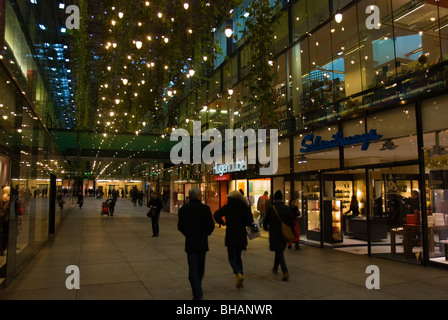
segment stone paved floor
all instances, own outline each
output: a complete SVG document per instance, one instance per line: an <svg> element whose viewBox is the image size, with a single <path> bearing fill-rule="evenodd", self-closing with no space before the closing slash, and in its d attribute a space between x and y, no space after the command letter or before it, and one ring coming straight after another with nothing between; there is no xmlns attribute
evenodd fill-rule
<svg viewBox="0 0 448 320"><path fill-rule="evenodd" d="M66 217L55 236L41 252L34 258L8 288L0 290L0 300L191 300L191 291L187 276L187 261L184 249L184 238L177 230L177 216L163 211L160 220L160 237L152 238L150 219L146 217L146 207L133 207L129 200L119 200L114 217L100 217L98 213L102 200L96 199L86 199L83 209L74 208ZM268 249L268 239L260 238L250 241L247 251L243 252L245 275L244 288L236 289L234 276L228 263L224 243L225 228L216 228L209 240L210 250L207 255L205 276L203 282L204 300L341 300L346 299L371 300L448 299L448 270L425 267L349 253L332 249L325 249L302 245L301 250L286 250L286 259L290 273L290 281L281 282L281 273L276 275L271 272L274 255ZM80 266L80 290L67 290L65 283L68 276L65 272L68 265ZM364 284L368 276L365 272L368 265L378 265L380 272L380 289L368 290Z"/></svg>

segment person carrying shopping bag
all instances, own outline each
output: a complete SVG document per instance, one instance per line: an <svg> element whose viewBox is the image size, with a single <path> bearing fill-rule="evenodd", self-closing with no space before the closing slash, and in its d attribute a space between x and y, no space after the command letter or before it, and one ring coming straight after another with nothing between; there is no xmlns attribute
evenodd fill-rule
<svg viewBox="0 0 448 320"><path fill-rule="evenodd" d="M285 205L283 201L283 193L279 190L274 194L273 201L273 205L268 208L264 224L264 230L269 231L269 246L270 250L275 252L274 265L272 272L277 273L279 265L281 267L283 274L282 281L287 281L289 278L289 274L284 255L284 251L286 247L287 243L282 233L282 222L291 228L293 233L294 227L294 217L291 208Z"/></svg>

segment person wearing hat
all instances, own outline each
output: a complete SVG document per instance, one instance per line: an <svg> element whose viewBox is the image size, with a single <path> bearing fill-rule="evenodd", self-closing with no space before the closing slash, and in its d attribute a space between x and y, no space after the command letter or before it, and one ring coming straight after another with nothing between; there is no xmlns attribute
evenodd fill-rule
<svg viewBox="0 0 448 320"><path fill-rule="evenodd" d="M294 231L294 216L291 208L285 205L283 201L283 193L279 190L275 192L273 199L273 205L267 209L267 214L263 226L264 230L269 231L269 244L270 250L275 252L274 266L272 270L273 273L276 273L280 264L283 274L282 281L287 281L289 278L289 274L284 255L284 251L287 245L287 243L282 236L281 227L281 222L278 217L286 224L291 227L292 231Z"/></svg>
<svg viewBox="0 0 448 320"><path fill-rule="evenodd" d="M248 243L247 238L246 226L250 226L254 220L250 208L249 200L241 194L240 191L236 191L236 190L227 195L228 203L214 213L214 218L217 223L222 225L226 225L225 245L228 251L228 259L233 271L236 276L236 287L239 288L243 287L243 265L241 256L242 251L246 249ZM225 216L225 222L223 219Z"/></svg>

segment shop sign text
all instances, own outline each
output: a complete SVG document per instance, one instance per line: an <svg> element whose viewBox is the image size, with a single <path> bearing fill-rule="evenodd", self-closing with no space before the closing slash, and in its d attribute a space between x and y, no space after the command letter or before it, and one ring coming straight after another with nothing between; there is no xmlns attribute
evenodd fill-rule
<svg viewBox="0 0 448 320"><path fill-rule="evenodd" d="M239 161L237 160L236 162L223 164L217 164L215 163L213 170L214 170L214 174L218 174L221 176L226 173L243 171L247 170L247 158L243 159L245 160Z"/></svg>
<svg viewBox="0 0 448 320"><path fill-rule="evenodd" d="M376 130L372 129L367 133L360 135L356 135L347 137L343 137L341 132L337 132L336 134L332 135L332 140L322 140L322 136L314 136L313 134L309 134L304 137L301 144L303 148L299 149L302 153L306 153L316 151L329 149L346 146L354 145L362 143L362 149L363 151L367 150L371 142L380 140L383 136L378 134Z"/></svg>
<svg viewBox="0 0 448 320"><path fill-rule="evenodd" d="M216 128L206 130L201 134L201 121L193 121L193 138L186 129L175 129L170 137L170 141L178 141L178 143L172 147L170 154L170 159L172 163L176 165L183 164L201 164L202 162L208 165L214 165L217 169L220 175L222 173L232 172L230 164L233 164L234 171L246 170L249 164L256 164L257 160L262 165L259 169L259 175L272 175L276 174L278 167L278 129L270 129L269 136L269 145L267 148L267 129L261 129L258 130L248 129L244 132L240 129L225 129L225 136ZM225 143L225 163L223 166L223 140ZM202 142L209 142L202 150ZM247 141L247 156L246 154L245 141ZM244 166L239 159L244 159ZM269 147L269 157L267 154ZM193 153L191 156L191 149ZM236 141L235 147L234 140Z"/></svg>

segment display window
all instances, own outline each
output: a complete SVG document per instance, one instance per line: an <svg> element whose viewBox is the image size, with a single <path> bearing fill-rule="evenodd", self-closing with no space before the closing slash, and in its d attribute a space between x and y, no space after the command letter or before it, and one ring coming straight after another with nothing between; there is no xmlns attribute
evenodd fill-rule
<svg viewBox="0 0 448 320"><path fill-rule="evenodd" d="M369 216L371 244L372 242L371 253L408 261L421 261L423 257L422 221L420 198L421 192L426 192L426 190L420 190L419 179L420 178L418 165L412 166L370 169L368 175L369 182L370 205Z"/></svg>
<svg viewBox="0 0 448 320"><path fill-rule="evenodd" d="M248 185L248 198L251 206L251 210L253 214L256 210L261 211L259 210L258 209L258 204L260 197L262 197L267 191L267 198L270 199L272 198L271 189L271 179L269 178L266 178L262 179L257 179L249 180Z"/></svg>
<svg viewBox="0 0 448 320"><path fill-rule="evenodd" d="M10 167L9 158L0 155L0 279L5 278L6 276L6 265L7 261L6 259L7 255L9 232L10 204L11 189L10 182Z"/></svg>
<svg viewBox="0 0 448 320"><path fill-rule="evenodd" d="M441 96L422 103L423 131L424 148L425 172L429 179L426 195L429 259L438 263L448 264L448 128L446 122L446 113L448 109L448 96Z"/></svg>

